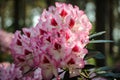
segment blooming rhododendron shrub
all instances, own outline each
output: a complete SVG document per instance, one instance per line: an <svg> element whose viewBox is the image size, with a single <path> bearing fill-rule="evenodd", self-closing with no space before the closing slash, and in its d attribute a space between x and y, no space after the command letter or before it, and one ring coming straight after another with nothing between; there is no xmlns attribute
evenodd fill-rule
<svg viewBox="0 0 120 80"><path fill-rule="evenodd" d="M16 31L14 38L11 44L11 48L13 59L14 57L14 62L17 68L18 67L19 67L23 74L27 72L32 69L36 68L40 68L41 70L42 79L47 80L51 80L51 77L52 79L54 75L58 80L59 78L58 69L68 69L70 74L70 76L74 76L79 75L79 73L82 68L84 68L85 63L84 61L84 57L87 53L87 50L85 46L89 43L89 30L90 32L92 26L85 13L76 6L73 7L72 5L63 3L56 3L56 6L51 6L48 10L44 10L39 19L39 21L36 25L35 27L29 28L28 29L26 28L23 29L23 33L22 35L20 31ZM80 70L76 70L77 69L78 69Z"/></svg>

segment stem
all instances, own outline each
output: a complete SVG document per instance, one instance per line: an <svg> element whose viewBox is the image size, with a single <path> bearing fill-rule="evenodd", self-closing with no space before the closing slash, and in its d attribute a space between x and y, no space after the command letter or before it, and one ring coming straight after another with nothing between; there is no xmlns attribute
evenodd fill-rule
<svg viewBox="0 0 120 80"><path fill-rule="evenodd" d="M80 73L80 75L86 78L90 78L84 74L85 73Z"/></svg>

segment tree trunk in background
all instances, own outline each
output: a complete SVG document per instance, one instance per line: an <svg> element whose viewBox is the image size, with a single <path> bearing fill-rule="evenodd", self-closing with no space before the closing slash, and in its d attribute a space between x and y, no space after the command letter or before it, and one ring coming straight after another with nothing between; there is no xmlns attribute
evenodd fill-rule
<svg viewBox="0 0 120 80"><path fill-rule="evenodd" d="M50 6L53 6L55 4L55 0L46 0L47 8Z"/></svg>
<svg viewBox="0 0 120 80"><path fill-rule="evenodd" d="M1 17L2 12L1 9L2 9L1 6L1 2L0 4L0 19ZM2 28L1 19L0 20L0 30Z"/></svg>
<svg viewBox="0 0 120 80"><path fill-rule="evenodd" d="M96 0L96 31L95 29L96 32L105 31L105 19L106 15L105 10L106 4L106 0ZM96 44L95 46L97 50L105 54L105 45L103 44ZM104 66L105 64L105 60L96 60L97 67L98 66ZM97 39L105 39L105 36L99 36L101 37L97 37Z"/></svg>
<svg viewBox="0 0 120 80"><path fill-rule="evenodd" d="M25 0L14 0L14 24L13 22L14 31L19 30L23 27L25 27Z"/></svg>
<svg viewBox="0 0 120 80"><path fill-rule="evenodd" d="M19 24L19 0L14 0L14 24L13 22L14 31L20 29Z"/></svg>
<svg viewBox="0 0 120 80"><path fill-rule="evenodd" d="M113 40L112 35L112 33L114 25L114 18L113 13L114 5L113 7L114 3L114 0L107 0L106 9L106 23L105 28L106 32L105 39L109 40ZM113 48L112 50L113 46L113 43L106 43L105 46L106 59L108 60L106 60L107 62L106 61L107 65L111 66L113 64L112 61L113 63L112 59L113 53Z"/></svg>
<svg viewBox="0 0 120 80"><path fill-rule="evenodd" d="M112 40L112 36L113 24L113 20L114 22L113 17L113 1L111 0L96 0L96 32L105 31L106 31L106 32L105 36L98 37L97 39L103 39ZM112 50L112 44L110 43L106 43L104 44L97 44L95 45L96 49L100 51L105 54L107 62L104 61L106 60L97 60L96 62L98 67L99 66L104 66L106 62L108 66L109 65L112 64L110 53L111 55L113 51Z"/></svg>
<svg viewBox="0 0 120 80"><path fill-rule="evenodd" d="M3 19L5 18L4 15L5 10L4 12L5 5L5 1L3 0L1 0L0 7L0 11L1 23L1 28L4 29L5 29L5 25L3 24L5 24L5 20Z"/></svg>
<svg viewBox="0 0 120 80"><path fill-rule="evenodd" d="M70 4L80 6L78 7L82 10L84 10L86 5L86 0L73 0L75 1L71 0L66 0L67 3L72 3Z"/></svg>

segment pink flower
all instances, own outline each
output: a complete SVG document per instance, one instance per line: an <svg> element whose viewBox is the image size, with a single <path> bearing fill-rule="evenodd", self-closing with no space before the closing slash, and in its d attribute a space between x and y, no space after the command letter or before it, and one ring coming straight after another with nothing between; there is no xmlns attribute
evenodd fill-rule
<svg viewBox="0 0 120 80"><path fill-rule="evenodd" d="M1 64L0 69L0 80L17 80L18 79L19 80L22 76L22 74L19 68L16 68L14 64L10 65L6 67L3 67L5 66Z"/></svg>
<svg viewBox="0 0 120 80"><path fill-rule="evenodd" d="M89 42L89 32L92 26L85 13L76 6L74 8L72 5L63 3L56 3L56 7L52 6L47 10L44 10L40 17L38 24L33 28L25 29L23 29L24 34L21 35L19 30L15 34L15 36L11 45L11 49L15 62L16 65L22 68L23 72L25 72L34 67L38 67L41 68L42 75L43 79L48 80L50 80L53 76L53 75L58 78L59 78L58 73L58 69L61 68L67 68L73 71L77 69L75 68L80 68L81 70L84 66L84 57L87 53L87 49L85 47Z"/></svg>
<svg viewBox="0 0 120 80"><path fill-rule="evenodd" d="M5 31L0 29L0 50L4 52L5 52L5 53L10 51L10 44L12 40L13 34L11 33L9 33Z"/></svg>
<svg viewBox="0 0 120 80"><path fill-rule="evenodd" d="M42 80L42 77L41 70L42 69L38 68L34 71L33 71L31 75L28 75L21 78L23 80Z"/></svg>
<svg viewBox="0 0 120 80"><path fill-rule="evenodd" d="M0 64L0 80L42 80L42 77L41 70L42 69L38 68L34 71L32 72L28 75L23 75L22 70L21 72L20 68L17 67L13 64L8 63L10 64L6 63L8 64L4 63L1 63L3 64Z"/></svg>

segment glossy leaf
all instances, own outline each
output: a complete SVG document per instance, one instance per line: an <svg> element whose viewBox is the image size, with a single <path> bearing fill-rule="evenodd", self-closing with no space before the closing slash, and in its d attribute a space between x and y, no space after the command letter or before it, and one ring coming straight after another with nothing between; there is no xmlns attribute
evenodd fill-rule
<svg viewBox="0 0 120 80"><path fill-rule="evenodd" d="M69 71L70 70L66 71L64 76L63 80L68 80L69 76L70 76Z"/></svg>
<svg viewBox="0 0 120 80"><path fill-rule="evenodd" d="M111 70L113 69L107 66L103 66L105 67L101 67L96 70L97 71L106 71Z"/></svg>
<svg viewBox="0 0 120 80"><path fill-rule="evenodd" d="M109 77L114 78L120 78L120 73L107 72L106 73L98 74L99 75L103 77L108 77L111 78Z"/></svg>
<svg viewBox="0 0 120 80"><path fill-rule="evenodd" d="M82 69L90 69L95 68L95 65L90 64L86 64L84 68Z"/></svg>
<svg viewBox="0 0 120 80"><path fill-rule="evenodd" d="M106 31L103 31L90 35L89 39L90 37L90 39L101 35L105 33L106 33Z"/></svg>
<svg viewBox="0 0 120 80"><path fill-rule="evenodd" d="M101 53L99 53L95 55L94 58L99 59L104 59L106 57Z"/></svg>
<svg viewBox="0 0 120 80"><path fill-rule="evenodd" d="M97 51L89 51L87 55L85 57L86 60L92 58L100 59L104 59L105 57L101 52Z"/></svg>
<svg viewBox="0 0 120 80"><path fill-rule="evenodd" d="M107 43L114 42L112 40L92 40L88 43Z"/></svg>

